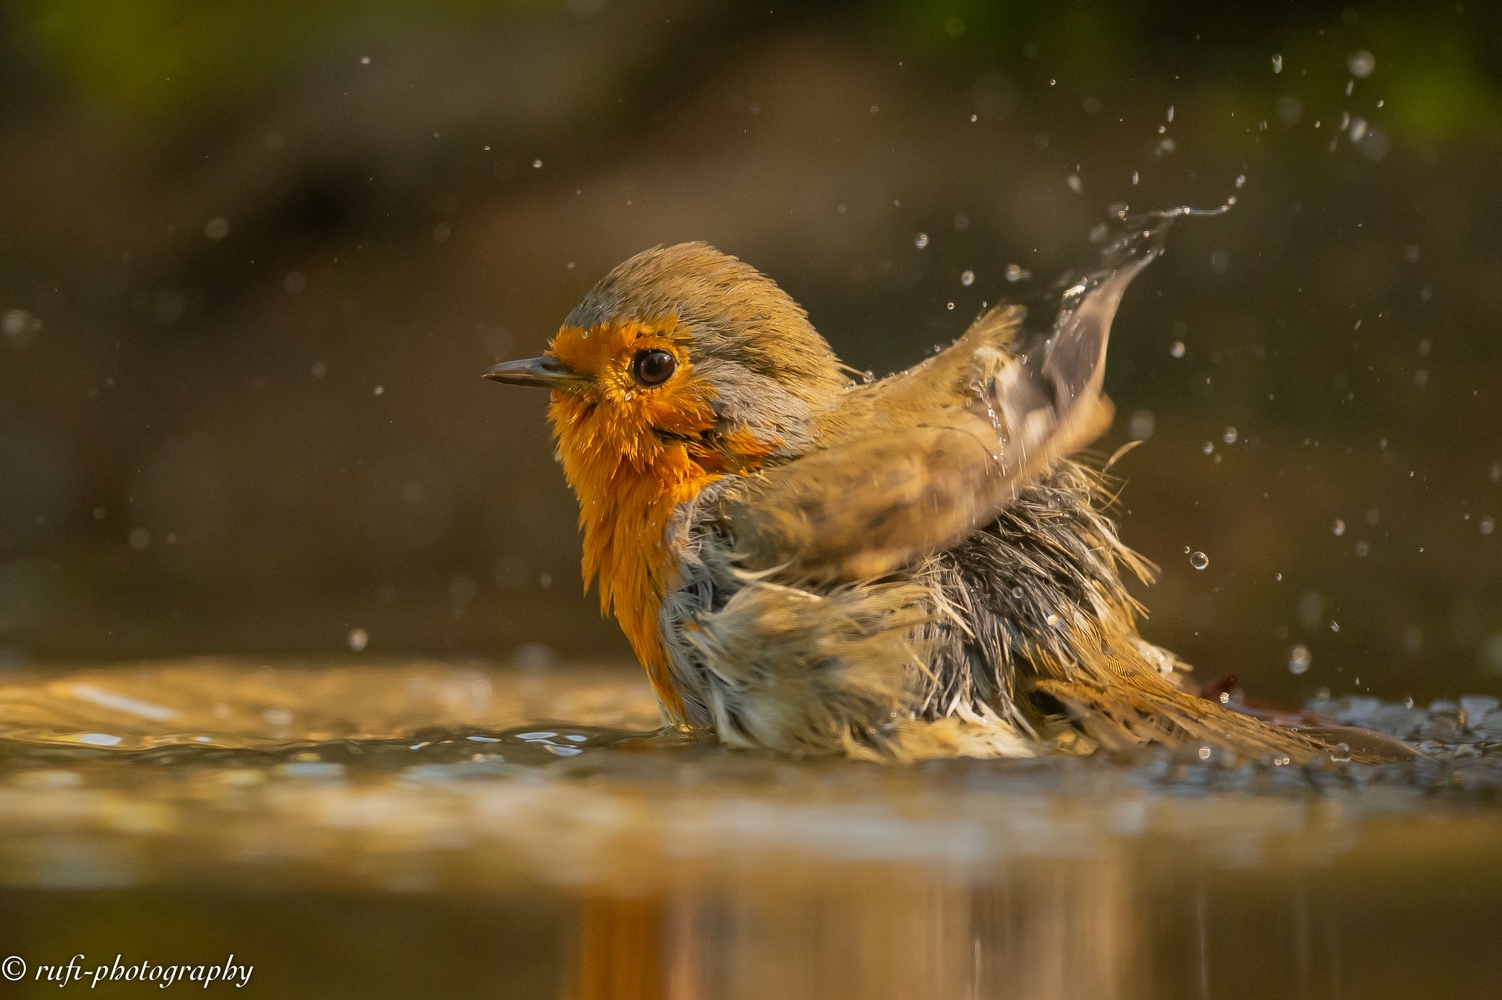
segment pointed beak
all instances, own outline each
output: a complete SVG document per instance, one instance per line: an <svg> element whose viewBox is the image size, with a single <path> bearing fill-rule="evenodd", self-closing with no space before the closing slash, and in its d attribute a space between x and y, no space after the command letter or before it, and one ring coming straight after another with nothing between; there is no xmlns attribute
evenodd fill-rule
<svg viewBox="0 0 1502 1000"><path fill-rule="evenodd" d="M577 372L558 358L548 355L538 357L505 362L496 365L484 372L483 377L498 382L516 385L533 386L555 389L564 389L589 381L587 376Z"/></svg>

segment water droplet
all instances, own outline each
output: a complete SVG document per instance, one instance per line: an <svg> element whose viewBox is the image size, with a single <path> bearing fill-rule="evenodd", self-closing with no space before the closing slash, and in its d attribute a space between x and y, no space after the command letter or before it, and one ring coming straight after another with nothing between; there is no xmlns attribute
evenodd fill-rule
<svg viewBox="0 0 1502 1000"><path fill-rule="evenodd" d="M1204 761L1210 758L1212 751L1209 746L1202 746L1198 748L1197 755L1200 760Z"/></svg>
<svg viewBox="0 0 1502 1000"><path fill-rule="evenodd" d="M1066 185L1074 192L1079 194L1082 190L1082 182L1080 178L1077 174L1071 174L1066 179Z"/></svg>
<svg viewBox="0 0 1502 1000"><path fill-rule="evenodd" d="M1340 631L1340 624L1336 621L1332 620L1329 625L1331 631L1337 633Z"/></svg>
<svg viewBox="0 0 1502 1000"><path fill-rule="evenodd" d="M1025 280L1031 277L1031 272L1014 263L1008 264L1005 270L1005 277L1007 281L1013 283Z"/></svg>
<svg viewBox="0 0 1502 1000"><path fill-rule="evenodd" d="M1053 627L1058 625L1060 621L1059 615L1050 612L1045 618L1045 622L1048 626Z"/></svg>
<svg viewBox="0 0 1502 1000"><path fill-rule="evenodd" d="M1014 586L1011 592L1014 599L1022 599L1024 596L1024 591L1022 587L1018 586Z"/></svg>
<svg viewBox="0 0 1502 1000"><path fill-rule="evenodd" d="M369 637L366 630L359 628L355 628L349 632L347 640L349 648L354 652L362 652L368 645Z"/></svg>
<svg viewBox="0 0 1502 1000"><path fill-rule="evenodd" d="M1234 427L1227 427L1223 433L1222 438L1225 444L1230 445L1235 444L1238 439L1238 430Z"/></svg>
<svg viewBox="0 0 1502 1000"><path fill-rule="evenodd" d="M919 249L925 249L929 244L929 236L925 233L921 232L917 234L914 242L916 247Z"/></svg>
<svg viewBox="0 0 1502 1000"><path fill-rule="evenodd" d="M1209 455L1214 452L1214 444L1210 441L1206 441L1202 447L1203 454Z"/></svg>
<svg viewBox="0 0 1502 1000"><path fill-rule="evenodd" d="M1275 75L1281 73L1283 66L1283 59L1281 54L1274 54L1271 58L1272 69Z"/></svg>
<svg viewBox="0 0 1502 1000"><path fill-rule="evenodd" d="M94 746L115 746L122 742L122 737L110 734L100 733L84 733L77 738L78 742Z"/></svg>
<svg viewBox="0 0 1502 1000"><path fill-rule="evenodd" d="M975 277L974 271L968 269L961 273L960 280L962 285L967 287L973 284Z"/></svg>
<svg viewBox="0 0 1502 1000"><path fill-rule="evenodd" d="M373 395L378 396L383 395L385 390L383 385L377 384L373 389Z"/></svg>
<svg viewBox="0 0 1502 1000"><path fill-rule="evenodd" d="M1495 529L1495 520L1489 515L1485 515L1480 518L1479 527L1481 534L1486 535L1492 534Z"/></svg>
<svg viewBox="0 0 1502 1000"><path fill-rule="evenodd" d="M1288 657L1288 669L1290 673L1297 676L1307 672L1311 664L1312 657L1309 648L1302 644L1296 644L1290 649Z"/></svg>
<svg viewBox="0 0 1502 1000"><path fill-rule="evenodd" d="M1208 556L1203 551L1194 551L1190 556L1190 563L1193 568L1197 570L1203 570L1207 568L1209 564Z"/></svg>
<svg viewBox="0 0 1502 1000"><path fill-rule="evenodd" d="M1494 482L1502 481L1502 463L1493 463L1489 470L1489 477Z"/></svg>
<svg viewBox="0 0 1502 1000"><path fill-rule="evenodd" d="M1338 518L1333 521L1331 528L1332 532L1336 537L1340 537L1345 533L1346 527L1345 522Z"/></svg>
<svg viewBox="0 0 1502 1000"><path fill-rule="evenodd" d="M1361 79L1368 78L1375 68L1375 58L1369 51L1359 50L1350 54L1348 58L1348 68L1352 76Z"/></svg>
<svg viewBox="0 0 1502 1000"><path fill-rule="evenodd" d="M947 310L952 311L954 308L955 303L951 301L946 304Z"/></svg>
<svg viewBox="0 0 1502 1000"><path fill-rule="evenodd" d="M229 233L229 222L224 216L217 216L208 220L205 226L205 237L211 241L222 241Z"/></svg>
<svg viewBox="0 0 1502 1000"><path fill-rule="evenodd" d="M1185 356L1186 350L1186 346L1182 340L1175 340L1171 346L1169 354L1174 358L1181 358Z"/></svg>
<svg viewBox="0 0 1502 1000"><path fill-rule="evenodd" d="M25 347L34 339L34 335L43 323L40 318L34 317L25 309L10 309L4 313L3 320L0 320L0 329L14 347Z"/></svg>
<svg viewBox="0 0 1502 1000"><path fill-rule="evenodd" d="M532 165L534 169L541 169L543 165L543 161L540 159L534 159Z"/></svg>

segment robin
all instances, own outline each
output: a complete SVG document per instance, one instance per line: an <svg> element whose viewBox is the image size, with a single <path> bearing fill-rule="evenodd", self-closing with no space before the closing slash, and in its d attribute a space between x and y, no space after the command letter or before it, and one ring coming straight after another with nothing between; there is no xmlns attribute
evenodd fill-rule
<svg viewBox="0 0 1502 1000"><path fill-rule="evenodd" d="M603 277L568 316L542 356L494 365L484 376L502 383L548 388L557 456L580 505L585 586L597 579L602 612L616 616L672 725L713 732L728 745L889 760L1030 755L1049 745L1077 752L1193 742L1300 761L1329 750L1320 740L1239 714L1185 690L1183 662L1137 634L1142 608L1123 585L1124 573L1150 583L1153 567L1122 543L1107 513L1103 474L1071 458L1106 429L1113 413L1101 386L1110 324L1124 291L1155 250L1080 282L1067 292L1050 336L1022 345L1023 309L1005 305L986 312L952 345L908 370L875 382L853 378L793 299L758 270L701 242L640 252Z"/></svg>

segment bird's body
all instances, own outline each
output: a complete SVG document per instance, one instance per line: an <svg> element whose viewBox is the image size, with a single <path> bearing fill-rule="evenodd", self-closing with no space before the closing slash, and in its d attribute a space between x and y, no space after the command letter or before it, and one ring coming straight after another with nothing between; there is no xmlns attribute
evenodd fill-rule
<svg viewBox="0 0 1502 1000"><path fill-rule="evenodd" d="M1100 390L1109 325L1124 288L1148 256L1070 290L1050 338L1019 348L1021 310L1002 308L983 315L959 341L916 367L872 384L855 383L794 301L756 270L700 243L639 253L607 275L569 316L543 357L495 366L487 375L500 381L548 386L558 455L581 506L585 583L597 578L603 611L614 611L672 724L715 731L729 745L883 758L1027 755L1046 744L1074 749L1197 740L1299 759L1319 752L1319 742L1236 714L1180 690L1177 659L1138 636L1139 607L1122 582L1123 571L1147 580L1151 567L1122 544L1104 508L1101 476L1070 459L1109 424L1110 407Z"/></svg>

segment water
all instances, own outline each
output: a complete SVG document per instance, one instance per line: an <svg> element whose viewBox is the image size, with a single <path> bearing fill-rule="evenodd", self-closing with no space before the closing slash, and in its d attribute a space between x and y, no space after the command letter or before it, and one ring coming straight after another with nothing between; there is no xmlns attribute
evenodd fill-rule
<svg viewBox="0 0 1502 1000"><path fill-rule="evenodd" d="M0 896L8 951L34 966L84 953L92 966L113 961L252 963L248 996L377 997L472 993L510 997L1222 997L1488 995L1502 969L1489 937L1502 915L1502 868L1493 849L1502 833L1502 712L1484 695L1417 708L1361 696L1309 704L1324 721L1370 726L1424 748L1426 759L1389 767L1252 765L1210 754L929 764L897 769L837 760L796 761L655 733L656 709L636 669L600 667L512 670L435 663L277 666L206 660L94 670L11 673L0 691ZM58 984L27 982L6 995L41 995Z"/></svg>

